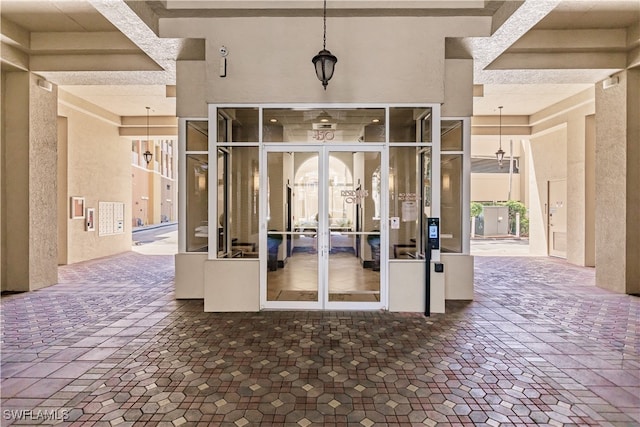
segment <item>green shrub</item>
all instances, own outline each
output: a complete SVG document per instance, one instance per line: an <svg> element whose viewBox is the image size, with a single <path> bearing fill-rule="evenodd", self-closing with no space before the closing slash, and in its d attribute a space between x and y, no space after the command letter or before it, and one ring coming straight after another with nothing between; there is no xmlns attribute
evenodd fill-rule
<svg viewBox="0 0 640 427"><path fill-rule="evenodd" d="M515 234L516 220L516 214L519 213L520 215L520 236L528 236L529 226L529 221L527 215L527 208L522 202L511 200L504 203L499 204L508 207L509 215L509 231L511 234Z"/></svg>
<svg viewBox="0 0 640 427"><path fill-rule="evenodd" d="M483 206L481 203L475 202L471 202L471 204L470 213L471 217L477 217L481 214L483 210Z"/></svg>

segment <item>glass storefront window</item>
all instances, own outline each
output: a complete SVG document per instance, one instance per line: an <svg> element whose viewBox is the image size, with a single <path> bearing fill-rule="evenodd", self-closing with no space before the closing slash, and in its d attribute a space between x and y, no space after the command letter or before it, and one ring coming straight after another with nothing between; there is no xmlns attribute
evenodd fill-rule
<svg viewBox="0 0 640 427"><path fill-rule="evenodd" d="M263 109L263 142L270 142L319 143L317 142L338 143L385 142L385 110L381 108L359 108L354 109Z"/></svg>
<svg viewBox="0 0 640 427"><path fill-rule="evenodd" d="M217 206L218 218L218 258L257 258L259 249L259 196L260 190L259 167L259 152L258 147L219 147L218 152Z"/></svg>
<svg viewBox="0 0 640 427"><path fill-rule="evenodd" d="M424 256L424 247L422 243L424 234L424 218L430 214L431 198L431 147L426 147L422 149L411 147L391 147L389 151L390 166L389 173L389 216L393 223L397 219L398 228L391 227L389 231L389 256L393 259L418 259Z"/></svg>
<svg viewBox="0 0 640 427"><path fill-rule="evenodd" d="M259 138L259 112L258 108L225 108L218 110L218 123L217 142L258 142Z"/></svg>
<svg viewBox="0 0 640 427"><path fill-rule="evenodd" d="M441 251L445 252L462 253L462 190L463 154L442 154L441 156Z"/></svg>
<svg viewBox="0 0 640 427"><path fill-rule="evenodd" d="M463 151L463 122L460 120L441 120L441 151Z"/></svg>
<svg viewBox="0 0 640 427"><path fill-rule="evenodd" d="M208 121L188 121L186 124L186 152L201 151L208 151Z"/></svg>
<svg viewBox="0 0 640 427"><path fill-rule="evenodd" d="M413 107L391 107L389 110L389 123L390 127L389 134L389 141L399 143L425 143L432 142L432 116L431 108Z"/></svg>
<svg viewBox="0 0 640 427"><path fill-rule="evenodd" d="M186 248L187 252L208 252L208 156L204 154L188 154L186 157L186 201L188 208L186 212L186 228L187 232L186 239Z"/></svg>

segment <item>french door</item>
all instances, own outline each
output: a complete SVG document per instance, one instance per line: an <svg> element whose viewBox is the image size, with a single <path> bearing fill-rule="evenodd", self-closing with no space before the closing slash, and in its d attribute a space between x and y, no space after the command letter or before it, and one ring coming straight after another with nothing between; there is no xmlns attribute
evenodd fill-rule
<svg viewBox="0 0 640 427"><path fill-rule="evenodd" d="M261 254L261 304L264 309L337 309L358 310L386 308L386 264L385 207L383 194L387 191L384 153L381 145L315 146L287 145L264 146L260 190L262 199Z"/></svg>

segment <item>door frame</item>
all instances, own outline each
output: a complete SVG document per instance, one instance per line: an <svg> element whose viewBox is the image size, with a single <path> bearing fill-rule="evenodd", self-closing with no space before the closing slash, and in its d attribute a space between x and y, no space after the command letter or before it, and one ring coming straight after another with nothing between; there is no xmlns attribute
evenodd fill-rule
<svg viewBox="0 0 640 427"><path fill-rule="evenodd" d="M387 278L388 254L387 234L388 228L388 162L388 147L384 144L304 144L288 143L276 144L271 143L263 145L260 157L260 240L260 309L328 310L379 310L388 308L388 282ZM318 186L318 248L317 252L318 278L318 301L267 301L268 252L267 248L268 218L267 188L268 168L268 154L274 152L286 153L295 152L318 153L318 182L328 183L327 175L330 152L373 152L380 153L380 167L382 174L382 184L380 198L380 236L381 240L380 261L380 300L376 302L345 302L329 301L329 291L328 280L330 255L328 250L330 236L328 219L328 184Z"/></svg>

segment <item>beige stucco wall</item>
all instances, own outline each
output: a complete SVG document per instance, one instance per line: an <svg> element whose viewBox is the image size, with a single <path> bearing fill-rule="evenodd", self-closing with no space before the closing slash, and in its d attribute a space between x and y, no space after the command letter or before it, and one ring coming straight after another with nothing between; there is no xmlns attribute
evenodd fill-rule
<svg viewBox="0 0 640 427"><path fill-rule="evenodd" d="M547 141L551 138L560 137L564 142L558 146L545 144L546 149L559 154L565 163L559 171L548 171L547 163L542 152L537 150L539 160L533 160L536 170L539 199L543 205L547 201L546 181L566 178L567 188L567 261L578 265L594 265L589 260L589 255L593 250L593 241L588 239L588 234L595 228L595 224L588 216L587 207L592 206L593 192L587 193L590 169L587 162L592 154L593 146L587 143L587 117L595 113L594 89L591 88L537 113L531 117L532 125L532 147L539 141ZM543 218L536 218L536 224L544 223L546 238L546 212L537 210L536 214L541 213ZM540 244L535 247L543 253ZM558 172L562 172L564 176L560 177ZM564 136L557 133L561 130Z"/></svg>
<svg viewBox="0 0 640 427"><path fill-rule="evenodd" d="M67 190L69 197L76 196L85 197L85 208L93 207L96 211L96 230L91 232L85 230L84 220L68 219L68 264L131 250L131 210L132 192L131 169L131 141L119 135L118 126L108 114L97 116L95 106L92 114L87 114L85 104L74 104L74 98L65 96L58 113L68 119L68 162L70 166L68 173ZM99 235L99 201L108 202L121 202L125 204L124 233L104 236Z"/></svg>
<svg viewBox="0 0 640 427"><path fill-rule="evenodd" d="M161 177L161 189L160 194L161 194L159 202L160 203L161 219L164 217L169 221L177 221L177 207L178 203L177 196L177 182L173 179L165 177Z"/></svg>
<svg viewBox="0 0 640 427"><path fill-rule="evenodd" d="M596 221L598 225L596 232L596 285L621 293L640 293L640 248L640 223L637 218L640 207L640 198L637 186L640 181L640 147L637 143L640 139L639 121L640 111L640 83L639 72L634 70L617 74L620 83L607 89L603 89L601 84L596 84Z"/></svg>
<svg viewBox="0 0 640 427"><path fill-rule="evenodd" d="M496 158L495 154L499 147L499 135L472 135L471 152L472 156L488 158ZM506 160L510 155L510 142L513 141L513 157L521 157L523 153L522 148L522 136L503 134L502 137L502 148L506 153L504 159Z"/></svg>
<svg viewBox="0 0 640 427"><path fill-rule="evenodd" d="M58 127L57 158L58 162L57 173L57 189L58 187L57 198L58 203L57 210L57 227L58 237L57 241L58 251L58 264L61 265L67 264L68 233L69 201L69 195L67 192L68 170L68 160L67 156L68 140L67 132L68 126L68 122L67 118L58 116Z"/></svg>
<svg viewBox="0 0 640 427"><path fill-rule="evenodd" d="M445 100L441 112L441 117L470 117L473 113L473 61L461 59L445 59L445 78L444 82L445 96Z"/></svg>
<svg viewBox="0 0 640 427"><path fill-rule="evenodd" d="M2 118L4 127L3 158L5 164L2 189L4 210L3 215L3 289L22 291L37 289L57 283L57 230L55 226L57 213L57 182L53 178L57 173L57 158L56 149L57 137L56 102L57 88L47 91L37 86L38 76L27 72L3 72L3 103Z"/></svg>
<svg viewBox="0 0 640 427"><path fill-rule="evenodd" d="M444 265L445 281L445 296L446 300L474 300L474 257L469 255L457 254L447 254L443 253L441 256L441 261Z"/></svg>
<svg viewBox="0 0 640 427"><path fill-rule="evenodd" d="M640 222L637 217L640 210L640 192L637 187L640 180L640 69L627 70L627 121L626 125L627 133L627 142L628 168L626 197L627 201L627 216L635 220L627 222L626 256L629 261L627 265L627 272L626 293L640 294L640 262L636 261L640 259Z"/></svg>
<svg viewBox="0 0 640 427"><path fill-rule="evenodd" d="M4 144L5 136L4 116L5 104L4 90L5 84L5 74L0 72L0 290L4 291L6 287L6 282L5 278L6 274L6 261L5 257L6 253L5 248L6 243L5 242L6 228L5 215L4 211L6 207L4 186L5 156Z"/></svg>
<svg viewBox="0 0 640 427"><path fill-rule="evenodd" d="M140 219L143 225L151 224L151 216L149 213L149 207L151 203L149 188L150 188L149 179L150 172L141 167L131 166L132 188L132 208L131 213L132 217L130 222L133 226L137 226L137 220Z"/></svg>
<svg viewBox="0 0 640 427"><path fill-rule="evenodd" d="M28 166L29 146L29 119L28 115L29 101L29 74L25 72L6 73L3 95L7 100L6 109L3 113L5 132L5 165L7 165L4 182L6 231L5 236L6 269L5 278L7 290L24 291L29 290L29 170Z"/></svg>
<svg viewBox="0 0 640 427"><path fill-rule="evenodd" d="M30 291L57 283L57 229L51 225L56 223L55 217L57 213L57 182L53 177L57 172L57 87L53 86L51 92L38 87L38 76L30 73L29 126L30 135L29 158L29 259Z"/></svg>
<svg viewBox="0 0 640 427"><path fill-rule="evenodd" d="M204 267L207 260L207 254L199 253L194 253L184 254L175 254L175 298L180 299L204 299Z"/></svg>
<svg viewBox="0 0 640 427"><path fill-rule="evenodd" d="M247 260L228 259L224 260L208 260L204 262L204 312L227 312L246 311L251 312L260 310L260 288L259 281L260 265L259 260Z"/></svg>
<svg viewBox="0 0 640 427"><path fill-rule="evenodd" d="M389 263L389 311L394 312L425 312L426 301L425 266L424 262L409 261L403 260L391 260ZM434 263L432 262L430 266L431 275L430 292L430 313L445 313L445 274L434 272Z"/></svg>
<svg viewBox="0 0 640 427"><path fill-rule="evenodd" d="M547 228L548 190L547 185L548 181L566 179L567 161L566 138L566 126L562 124L551 130L531 137L528 149L527 161L530 165L529 184L530 192L529 207L529 233L530 255L547 255Z"/></svg>
<svg viewBox="0 0 640 427"><path fill-rule="evenodd" d="M509 174L483 173L473 173L471 181L471 200L485 202L491 201L496 202L504 201L508 200L509 188ZM511 200L522 200L520 188L521 174L513 174L511 185Z"/></svg>
<svg viewBox="0 0 640 427"><path fill-rule="evenodd" d="M190 37L206 39L205 102L445 102L444 79L445 73L444 38L452 36L489 35L490 17L335 17L327 20L327 48L338 57L335 74L326 91L316 77L311 59L322 47L322 21L316 17L244 17L240 18L191 18L160 20L160 37ZM202 89L202 79L186 79L186 72L202 74L201 64L184 62L178 65L178 103L180 115L202 112L202 98L198 96L189 103L184 96ZM228 49L226 77L219 77L220 59L219 48L223 45ZM317 27L316 33L308 30ZM391 78L394 85L387 84Z"/></svg>
<svg viewBox="0 0 640 427"><path fill-rule="evenodd" d="M532 129L529 150L534 157L527 160L527 170L531 171L528 182L528 188L530 215L530 248L532 254L546 255L548 251L547 232L547 213L545 205L548 197L548 181L559 180L566 180L567 190L567 261L579 265L593 265L594 241L588 237L596 227L588 209L593 207L594 194L588 185L589 177L593 170L590 161L593 151L593 145L587 143L587 117L595 113L594 90L588 89L576 95L531 116Z"/></svg>
<svg viewBox="0 0 640 427"><path fill-rule="evenodd" d="M208 108L206 100L206 93L205 89L207 84L206 63L203 61L177 61L176 64L176 116L186 118L206 118L208 115Z"/></svg>

